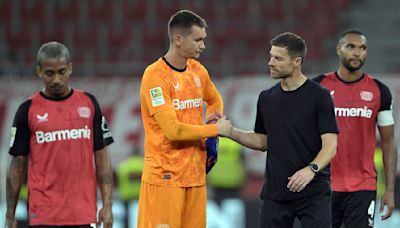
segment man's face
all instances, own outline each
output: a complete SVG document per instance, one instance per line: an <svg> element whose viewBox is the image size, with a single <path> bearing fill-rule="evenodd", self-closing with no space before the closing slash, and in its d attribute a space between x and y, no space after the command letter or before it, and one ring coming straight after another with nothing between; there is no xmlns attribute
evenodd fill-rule
<svg viewBox="0 0 400 228"><path fill-rule="evenodd" d="M59 98L67 95L69 90L68 85L69 79L72 72L72 63L67 63L62 59L57 59L51 58L53 59L47 59L42 62L41 66L37 66L37 72L38 76L42 79L45 85L45 89L44 93L48 96L54 98Z"/></svg>
<svg viewBox="0 0 400 228"><path fill-rule="evenodd" d="M268 64L270 70L270 74L273 79L280 79L287 78L293 75L295 64L294 66L295 61L301 61L301 57L299 60L295 60L298 58L292 59L288 52L287 48L284 47L272 46L270 52L270 58Z"/></svg>
<svg viewBox="0 0 400 228"><path fill-rule="evenodd" d="M204 43L206 36L206 29L198 26L193 25L191 29L191 32L182 36L182 39L180 43L182 55L187 58L192 58L197 59L201 56L200 55L205 48L205 44Z"/></svg>
<svg viewBox="0 0 400 228"><path fill-rule="evenodd" d="M340 59L342 65L350 71L356 71L360 69L363 65L367 57L367 42L365 37L361 35L357 34L347 34L344 38L343 37L337 47L337 53Z"/></svg>

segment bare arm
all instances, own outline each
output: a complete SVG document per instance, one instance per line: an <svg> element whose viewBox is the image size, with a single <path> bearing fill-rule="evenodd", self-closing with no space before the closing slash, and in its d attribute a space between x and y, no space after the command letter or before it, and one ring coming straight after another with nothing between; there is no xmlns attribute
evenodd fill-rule
<svg viewBox="0 0 400 228"><path fill-rule="evenodd" d="M27 166L28 156L12 156L11 159L10 164L7 175L6 190L7 211L6 212L6 227L16 227L15 212L19 196L21 186L26 176L27 172Z"/></svg>
<svg viewBox="0 0 400 228"><path fill-rule="evenodd" d="M397 148L396 143L394 137L394 125L390 125L388 126L379 126L378 128L380 133L383 159L384 170L385 180L385 191L382 196L381 203L380 212L383 212L384 206L387 206L387 213L381 216L382 220L384 220L390 217L394 209L394 189L397 166Z"/></svg>
<svg viewBox="0 0 400 228"><path fill-rule="evenodd" d="M111 228L113 220L112 213L112 188L113 182L111 162L109 154L106 147L102 149L95 152L96 175L100 188L103 205L99 212L99 223L103 223L103 227L107 228Z"/></svg>
<svg viewBox="0 0 400 228"><path fill-rule="evenodd" d="M321 149L317 155L312 162L318 165L320 170L326 167L330 162L336 154L337 138L337 134L331 133L321 134L322 145ZM293 192L300 192L311 182L315 175L315 173L311 170L309 166L307 166L295 172L295 174L288 178L289 180L287 187Z"/></svg>
<svg viewBox="0 0 400 228"><path fill-rule="evenodd" d="M237 128L233 128L230 136L229 137L233 140L249 148L261 151L266 151L267 147L267 135L256 133L252 131L245 131Z"/></svg>
<svg viewBox="0 0 400 228"><path fill-rule="evenodd" d="M337 139L337 134L331 133L328 133L321 135L322 143L322 147L315 159L311 162L318 164L320 170L326 167L334 157L336 155Z"/></svg>

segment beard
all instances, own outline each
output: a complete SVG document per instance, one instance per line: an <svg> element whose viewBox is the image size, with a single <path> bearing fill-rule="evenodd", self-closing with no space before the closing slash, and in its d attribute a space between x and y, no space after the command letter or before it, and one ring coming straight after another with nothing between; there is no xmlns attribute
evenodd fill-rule
<svg viewBox="0 0 400 228"><path fill-rule="evenodd" d="M364 60L360 60L360 62L358 66L351 65L351 61L343 58L341 60L343 66L350 71L353 72L358 70L361 69L365 62L365 58Z"/></svg>

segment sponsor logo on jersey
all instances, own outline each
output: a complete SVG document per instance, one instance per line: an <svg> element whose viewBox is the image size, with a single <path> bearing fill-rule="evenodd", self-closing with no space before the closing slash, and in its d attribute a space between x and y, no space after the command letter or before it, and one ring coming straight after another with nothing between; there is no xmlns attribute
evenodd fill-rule
<svg viewBox="0 0 400 228"><path fill-rule="evenodd" d="M373 93L369 91L361 91L360 94L360 98L365 101L372 101L373 97Z"/></svg>
<svg viewBox="0 0 400 228"><path fill-rule="evenodd" d="M333 89L331 92L330 90L330 94L333 99L334 95L335 91Z"/></svg>
<svg viewBox="0 0 400 228"><path fill-rule="evenodd" d="M181 110L185 109L196 108L201 107L203 103L203 99L201 98L197 98L193 99L182 100L178 99L172 99L173 107L174 105L175 110Z"/></svg>
<svg viewBox="0 0 400 228"><path fill-rule="evenodd" d="M78 111L79 116L83 118L89 118L90 116L90 114L91 112L89 107L78 107L77 111Z"/></svg>
<svg viewBox="0 0 400 228"><path fill-rule="evenodd" d="M165 101L163 96L162 89L161 87L156 87L149 90L151 99L152 101L152 106L155 107L165 104Z"/></svg>
<svg viewBox="0 0 400 228"><path fill-rule="evenodd" d="M373 113L373 111L365 106L362 108L345 108L335 107L334 110L335 112L335 116L340 117L358 117L371 118Z"/></svg>
<svg viewBox="0 0 400 228"><path fill-rule="evenodd" d="M38 120L39 123L48 121L48 113L46 113L42 115L37 114L36 116Z"/></svg>
<svg viewBox="0 0 400 228"><path fill-rule="evenodd" d="M35 132L36 138L37 143L40 144L53 142L58 141L70 140L81 139L90 139L91 134L91 130L86 125L84 128L76 129L67 129L48 132L38 131Z"/></svg>

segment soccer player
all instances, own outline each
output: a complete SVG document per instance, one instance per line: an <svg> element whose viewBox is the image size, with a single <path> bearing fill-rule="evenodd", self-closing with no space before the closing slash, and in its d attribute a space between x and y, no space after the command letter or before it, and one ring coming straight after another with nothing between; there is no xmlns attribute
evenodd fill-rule
<svg viewBox="0 0 400 228"><path fill-rule="evenodd" d="M196 60L205 48L206 26L205 20L190 10L180 10L169 19L168 28L170 47L166 54L155 62L147 67L142 78L140 93L142 118L145 134L145 158L139 202L138 227L142 228L153 227L206 227L206 156L204 138L230 134L232 126L230 122L223 117L213 124L213 119L218 119L223 110L223 105L221 97L211 80L206 68ZM207 103L206 115L210 124L204 125L203 101Z"/></svg>
<svg viewBox="0 0 400 228"><path fill-rule="evenodd" d="M397 148L394 136L394 121L392 113L392 97L388 87L378 80L361 70L367 56L367 38L360 30L352 29L343 32L339 39L336 50L340 60L338 70L320 76L314 79L329 90L334 101L336 118L341 132L338 138L337 156L331 162L332 174L331 178L333 194L332 201L333 227L340 227L343 221L346 227L373 227L374 223L377 178L377 174L374 165L374 153L376 145L376 126L378 126L383 154L383 158L385 178L385 191L381 199L380 212L383 213L384 207L388 207L386 213L382 215L382 220L389 218L394 210L394 185L396 172L397 154Z"/></svg>
<svg viewBox="0 0 400 228"><path fill-rule="evenodd" d="M264 151L268 149L265 174L265 181L261 195L263 201L260 212L260 227L284 228L293 226L295 217L299 218L303 227L331 227L331 205L330 172L329 163L335 154L338 130L334 114L333 102L328 91L313 81L306 78L301 69L306 53L306 43L301 37L293 33L287 32L274 37L271 41L269 65L271 77L281 81L274 86L260 93L258 100L254 132L233 128L230 137L243 145L256 150Z"/></svg>
<svg viewBox="0 0 400 228"><path fill-rule="evenodd" d="M106 145L112 143L113 139L102 114L98 103L93 95L77 89L73 89L68 85L72 71L72 66L68 49L63 44L56 42L49 42L42 45L37 54L37 65L36 72L44 84L44 88L19 106L14 119L10 147L11 160L7 176L6 193L7 202L6 221L6 227L16 228L15 211L18 200L21 183L26 175L28 176L29 200L28 216L30 227L48 227L53 228L65 226L84 228L97 221L97 183L99 184L103 203L98 215L98 223L103 223L103 227L112 228L112 172L110 158Z"/></svg>

